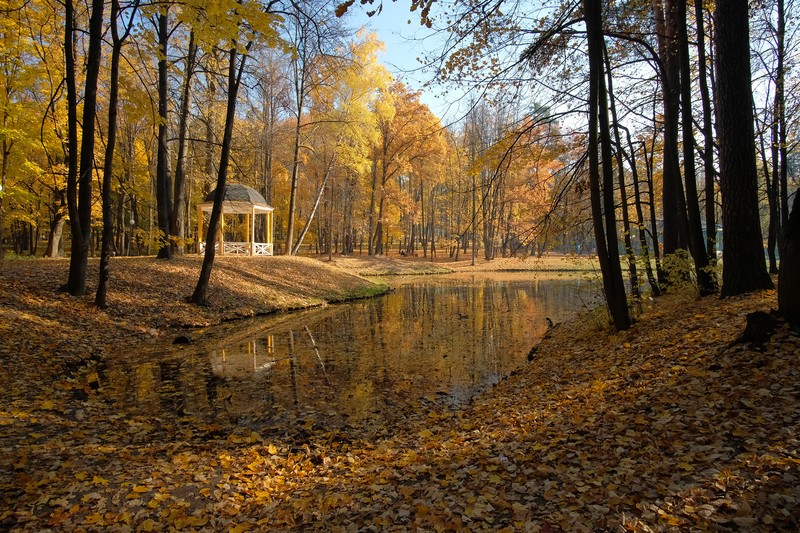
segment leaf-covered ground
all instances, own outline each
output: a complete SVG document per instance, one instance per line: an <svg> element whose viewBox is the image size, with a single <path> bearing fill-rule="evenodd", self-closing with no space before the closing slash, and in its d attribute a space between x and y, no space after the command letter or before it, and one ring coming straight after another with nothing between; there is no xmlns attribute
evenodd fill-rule
<svg viewBox="0 0 800 533"><path fill-rule="evenodd" d="M762 348L732 342L742 333L747 312L772 308L776 298L773 290L727 300L660 297L627 333L609 333L587 317L555 327L538 347L533 362L463 409L429 408L409 413L401 423L371 431L330 430L321 419L291 428L216 426L185 418L125 416L101 400L103 381L93 368L111 346L134 345L163 335L167 325L213 323L222 318L266 309L272 298L298 298L319 304L321 294L365 291L364 280L309 263L224 264L215 282L250 283L236 295L216 284L211 307L197 310L181 301L190 291L198 264L189 258L172 263L141 260L115 261L111 311L95 311L90 298L74 299L54 292L65 273L66 262L6 263L0 266L0 400L0 528L15 530L178 530L473 531L478 530L537 531L657 530L790 531L800 528L798 426L800 337L782 326ZM263 292L262 276L277 287L272 297ZM337 292L324 283L354 284Z"/></svg>

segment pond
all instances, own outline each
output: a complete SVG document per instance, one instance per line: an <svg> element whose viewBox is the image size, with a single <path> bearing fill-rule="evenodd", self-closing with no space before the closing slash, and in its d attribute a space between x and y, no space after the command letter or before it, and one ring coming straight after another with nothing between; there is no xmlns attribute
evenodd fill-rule
<svg viewBox="0 0 800 533"><path fill-rule="evenodd" d="M536 279L532 273L487 273L390 279L393 290L385 296L300 312L251 319L212 328L195 334L192 345L149 346L134 354L129 352L108 359L103 394L121 409L154 416L177 415L214 423L243 425L257 429L287 425L322 424L330 428L393 424L421 407L437 404L461 405L526 363L529 351L547 330L549 320L561 322L583 307L596 305L597 285L577 279Z"/></svg>

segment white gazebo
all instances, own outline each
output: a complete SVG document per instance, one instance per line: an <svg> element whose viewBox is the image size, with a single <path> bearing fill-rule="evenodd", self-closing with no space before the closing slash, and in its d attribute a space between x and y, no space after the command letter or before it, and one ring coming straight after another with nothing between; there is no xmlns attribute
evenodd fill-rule
<svg viewBox="0 0 800 533"><path fill-rule="evenodd" d="M216 245L218 251L224 254L267 255L273 255L273 214L274 208L268 205L265 199L253 188L240 184L230 184L225 186L220 223L220 238ZM225 242L224 238L225 226L225 216L230 214L245 215L246 225L245 240ZM205 245L203 238L203 212L211 213L217 192L215 188L198 207L198 252L203 253ZM265 242L255 242L255 215L265 215Z"/></svg>

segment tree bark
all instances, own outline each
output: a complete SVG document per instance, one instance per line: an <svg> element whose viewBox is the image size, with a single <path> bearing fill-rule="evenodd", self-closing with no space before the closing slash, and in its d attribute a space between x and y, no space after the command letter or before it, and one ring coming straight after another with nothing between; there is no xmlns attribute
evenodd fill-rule
<svg viewBox="0 0 800 533"><path fill-rule="evenodd" d="M694 260L695 274L699 291L701 296L709 295L715 293L717 289L716 277L709 267L709 260L703 234L696 180L695 151L695 142L693 130L691 74L689 51L689 43L687 29L687 8L685 0L679 0L676 5L678 24L678 55L680 66L680 90L684 179L685 183L685 199L688 222L687 234L690 251Z"/></svg>
<svg viewBox="0 0 800 533"><path fill-rule="evenodd" d="M695 16L697 25L698 71L699 83L703 115L702 130L704 138L703 151L705 198L706 250L709 260L712 265L716 263L716 223L715 182L716 170L714 164L714 136L712 111L706 63L705 33L703 0L695 0Z"/></svg>
<svg viewBox="0 0 800 533"><path fill-rule="evenodd" d="M61 289L70 292L73 284L77 284L80 273L80 265L75 265L75 272L73 272L73 261L78 261L80 251L78 247L82 234L78 212L77 192L78 186L78 147L77 90L75 56L74 44L75 20L73 0L65 0L65 36L64 43L65 65L65 82L67 94L67 177L66 200L72 238L71 245L71 251L70 268L68 281Z"/></svg>
<svg viewBox="0 0 800 533"><path fill-rule="evenodd" d="M677 36L678 26L676 4L679 0L666 0L666 4L662 4L660 0L655 0L654 5L659 45L659 54L664 65L664 72L661 78L662 91L664 104L664 136L662 194L663 237L664 255L673 254L678 250L687 248L687 228L685 198L681 178L678 147L679 131L680 74L678 56L678 41Z"/></svg>
<svg viewBox="0 0 800 533"><path fill-rule="evenodd" d="M719 143L720 147L720 182L724 236L722 297L727 297L755 290L772 288L773 284L766 268L758 205L756 157L753 121L751 75L749 56L748 0L727 0L716 4L716 32L715 36Z"/></svg>
<svg viewBox="0 0 800 533"><path fill-rule="evenodd" d="M168 72L167 51L169 34L168 21L168 8L157 15L157 29L159 49L158 68L158 107L159 115L156 178L157 213L158 226L162 239L157 258L169 260L172 256L172 248L169 241L171 228L173 189L169 166L167 110L168 95Z"/></svg>
<svg viewBox="0 0 800 533"><path fill-rule="evenodd" d="M197 285L190 299L195 304L204 305L216 252L215 248L217 233L222 212L222 206L224 199L228 168L230 163L230 156L236 107L236 101L247 57L247 53L242 54L237 73L237 51L235 46L229 50L228 88L225 125L221 149L219 169L217 178L216 191L208 228L204 259ZM247 45L246 50L250 49L252 42Z"/></svg>
<svg viewBox="0 0 800 533"><path fill-rule="evenodd" d="M620 191L621 209L623 225L623 240L628 261L629 280L631 285L631 295L634 302L640 306L640 293L636 259L631 240L631 227L628 210L628 203L625 179L623 150L618 121L617 117L616 102L613 89L613 77L611 71L611 64L606 50L604 55L608 88L609 109L611 113L612 127L617 148L616 155L618 184Z"/></svg>
<svg viewBox="0 0 800 533"><path fill-rule="evenodd" d="M117 123L117 108L119 89L119 67L122 43L118 33L117 18L120 10L118 0L112 0L111 5L110 18L112 42L107 141L102 181L102 217L103 223L100 264L98 285L95 296L95 305L102 309L107 308L107 288L110 275L110 260L113 236L113 216L111 200L111 185L113 166L113 157L116 143Z"/></svg>
<svg viewBox="0 0 800 533"><path fill-rule="evenodd" d="M177 237L177 241L174 245L174 252L180 255L185 254L186 222L187 205L186 180L188 143L187 141L188 121L194 71L196 64L197 49L194 32L190 32L187 56L178 128L178 149L174 183L174 194L173 211L171 219L171 233Z"/></svg>
<svg viewBox="0 0 800 533"><path fill-rule="evenodd" d="M103 18L104 0L92 0L92 11L89 23L89 46L86 61L86 73L83 103L82 133L77 184L77 207L69 211L71 216L76 214L77 220L72 222L72 253L68 280L66 290L73 296L83 296L86 292L86 284L88 260L88 251L91 245L92 176L94 169L95 123L97 108L97 88L101 61L103 30ZM73 31L72 24L68 22L67 27L70 35ZM71 54L72 40L70 36L69 45ZM68 17L73 17L71 8ZM74 55L72 63L74 77ZM71 191L76 192L74 184ZM73 103L77 105L77 98ZM67 5L72 3L68 0Z"/></svg>
<svg viewBox="0 0 800 533"><path fill-rule="evenodd" d="M44 256L48 258L54 258L63 256L63 229L65 224L66 206L66 191L62 189L56 191L60 198L59 205L54 209L49 229L48 241Z"/></svg>
<svg viewBox="0 0 800 533"><path fill-rule="evenodd" d="M616 330L624 330L630 328L631 322L627 304L618 251L615 210L613 192L613 173L607 100L603 72L603 55L604 45L602 27L602 5L600 0L583 0L585 21L587 34L589 65L589 134L588 140L590 189L594 229L607 306ZM601 163L602 165L602 198L601 193Z"/></svg>
<svg viewBox="0 0 800 533"><path fill-rule="evenodd" d="M653 295L658 296L662 293L661 288L653 271L650 259L650 249L647 242L646 227L642 205L641 193L639 183L638 167L636 163L636 151L630 135L630 131L625 129L628 146L630 151L629 162L631 169L634 192L634 203L637 216L637 231L644 262L645 270ZM657 241L654 246L657 247Z"/></svg>
<svg viewBox="0 0 800 533"><path fill-rule="evenodd" d="M792 211L784 227L780 266L778 278L778 300L779 310L787 321L795 328L800 327L800 275L797 274L800 270L800 189L795 193Z"/></svg>

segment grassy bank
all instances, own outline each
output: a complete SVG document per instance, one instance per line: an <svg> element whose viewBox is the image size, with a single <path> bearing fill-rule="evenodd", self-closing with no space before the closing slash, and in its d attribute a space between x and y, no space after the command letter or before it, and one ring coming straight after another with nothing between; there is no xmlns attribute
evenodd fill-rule
<svg viewBox="0 0 800 533"><path fill-rule="evenodd" d="M7 391L25 389L26 376L42 374L56 375L85 359L102 357L108 349L170 336L180 329L209 326L232 319L323 305L327 303L372 296L386 292L387 286L313 259L280 257L218 257L215 262L209 289L207 306L197 306L186 301L194 290L203 258L196 256L187 256L164 262L153 258L117 258L112 261L107 310L102 311L93 306L98 260L90 261L87 296L75 298L59 292L59 286L66 281L69 263L65 260L6 261L0 265L0 355L0 389Z"/></svg>

